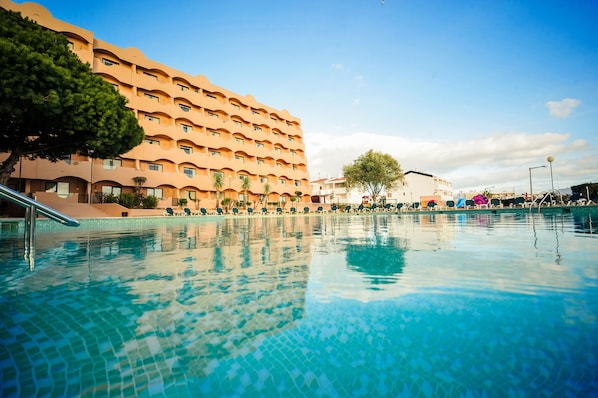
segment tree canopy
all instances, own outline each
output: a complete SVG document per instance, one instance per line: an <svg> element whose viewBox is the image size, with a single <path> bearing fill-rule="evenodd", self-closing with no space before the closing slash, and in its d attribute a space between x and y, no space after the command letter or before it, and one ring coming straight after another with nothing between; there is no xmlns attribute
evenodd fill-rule
<svg viewBox="0 0 598 398"><path fill-rule="evenodd" d="M404 175L398 161L391 156L383 153L374 151L370 150L355 160L352 164L343 166L343 171L346 182L347 188L357 187L365 191L371 196L373 200L376 200L382 189L389 190L393 188L398 182L404 181Z"/></svg>
<svg viewBox="0 0 598 398"><path fill-rule="evenodd" d="M0 153L11 153L0 165L0 183L6 184L17 163L23 155L31 159L40 158L57 161L72 153L99 158L112 158L128 151L142 142L144 133L133 112L126 108L126 100L112 85L93 73L89 64L84 64L68 47L68 39L61 34L48 30L12 11L0 9L0 112Z"/></svg>

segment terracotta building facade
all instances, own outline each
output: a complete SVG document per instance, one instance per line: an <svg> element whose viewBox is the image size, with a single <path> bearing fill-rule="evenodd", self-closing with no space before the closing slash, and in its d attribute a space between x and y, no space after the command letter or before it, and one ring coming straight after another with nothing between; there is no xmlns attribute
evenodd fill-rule
<svg viewBox="0 0 598 398"><path fill-rule="evenodd" d="M22 158L11 177L10 188L41 197L51 195L81 203L99 203L111 194L137 192L158 197L161 208L176 205L180 199L187 199L188 207L216 208L222 198L230 198L233 203L249 202L254 206L271 202L287 203L300 192L300 201L309 202L311 190L300 119L289 114L288 110L278 110L257 102L251 94L243 96L214 85L203 75L192 76L146 58L143 53L134 48L123 49L95 38L93 33L54 18L48 10L35 3L18 4L5 0L0 0L0 7L19 12L42 26L65 35L71 49L82 61L90 64L93 71L115 86L128 100L127 106L135 113L145 132L145 139L143 143L115 159L94 159L73 155L55 163L39 159L33 161ZM222 184L214 184L218 173ZM0 159L6 158L7 154L0 154Z"/></svg>

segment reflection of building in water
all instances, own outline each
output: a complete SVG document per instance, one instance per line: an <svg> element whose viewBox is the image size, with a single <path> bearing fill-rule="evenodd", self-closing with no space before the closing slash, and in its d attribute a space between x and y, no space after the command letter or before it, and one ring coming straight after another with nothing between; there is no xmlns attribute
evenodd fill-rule
<svg viewBox="0 0 598 398"><path fill-rule="evenodd" d="M365 215L354 215L348 223L345 219L333 217L325 217L315 221L314 245L333 245L337 243L337 235L355 242L376 242L382 244L392 238L394 242L404 249L415 250L439 250L454 240L459 214L418 214L400 215L392 214L371 216Z"/></svg>
<svg viewBox="0 0 598 398"><path fill-rule="evenodd" d="M41 340L51 339L60 350L65 362L73 365L70 376L88 380L87 369L103 369L96 377L96 384L140 386L154 385L163 390L171 380L206 376L221 361L253 351L264 337L292 328L297 320L303 318L311 258L312 223L290 218L227 219L216 222L160 226L143 230L99 233L38 235L38 254L48 259L18 283L13 281L10 289L20 300L36 302L27 309L34 321L21 325L25 330L16 343L26 353L28 346L41 347L41 356L50 358L54 355ZM24 355L14 363L16 375L33 367L28 355ZM64 241L56 247L56 238ZM50 311L45 304L53 303Z"/></svg>

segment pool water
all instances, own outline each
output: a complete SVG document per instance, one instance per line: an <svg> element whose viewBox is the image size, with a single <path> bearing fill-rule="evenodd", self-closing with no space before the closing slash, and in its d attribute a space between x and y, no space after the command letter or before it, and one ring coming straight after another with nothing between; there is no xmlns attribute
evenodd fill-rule
<svg viewBox="0 0 598 398"><path fill-rule="evenodd" d="M216 219L194 218L99 227L83 223L79 229L60 228L38 232L34 269L23 258L23 236L11 233L1 235L0 254L0 397L126 396L149 397L525 397L598 397L598 211L566 214L511 213L297 216Z"/></svg>

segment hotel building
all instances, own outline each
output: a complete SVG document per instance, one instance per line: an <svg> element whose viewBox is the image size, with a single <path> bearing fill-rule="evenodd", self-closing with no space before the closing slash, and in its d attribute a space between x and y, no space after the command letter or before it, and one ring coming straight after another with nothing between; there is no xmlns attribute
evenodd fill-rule
<svg viewBox="0 0 598 398"><path fill-rule="evenodd" d="M289 114L288 110L279 110L257 102L251 94L243 96L214 85L203 75L192 76L146 58L142 52L134 48L123 49L98 39L89 31L54 18L47 9L35 3L17 4L7 0L0 0L0 7L18 12L46 28L67 36L71 50L83 61L91 65L93 71L115 86L128 100L127 106L135 113L145 132L145 142L114 159L92 159L74 154L56 163L41 159L31 161L23 158L11 176L10 187L32 195L44 203L65 200L81 203L98 203L108 195L139 191L145 195L154 195L160 199L159 207L177 206L179 199L186 199L190 208L215 208L220 198L251 202L253 206L268 202L287 202L300 190L303 201L309 202L311 191L300 119ZM222 187L214 188L216 174L221 174ZM0 154L0 160L6 159L7 154Z"/></svg>

